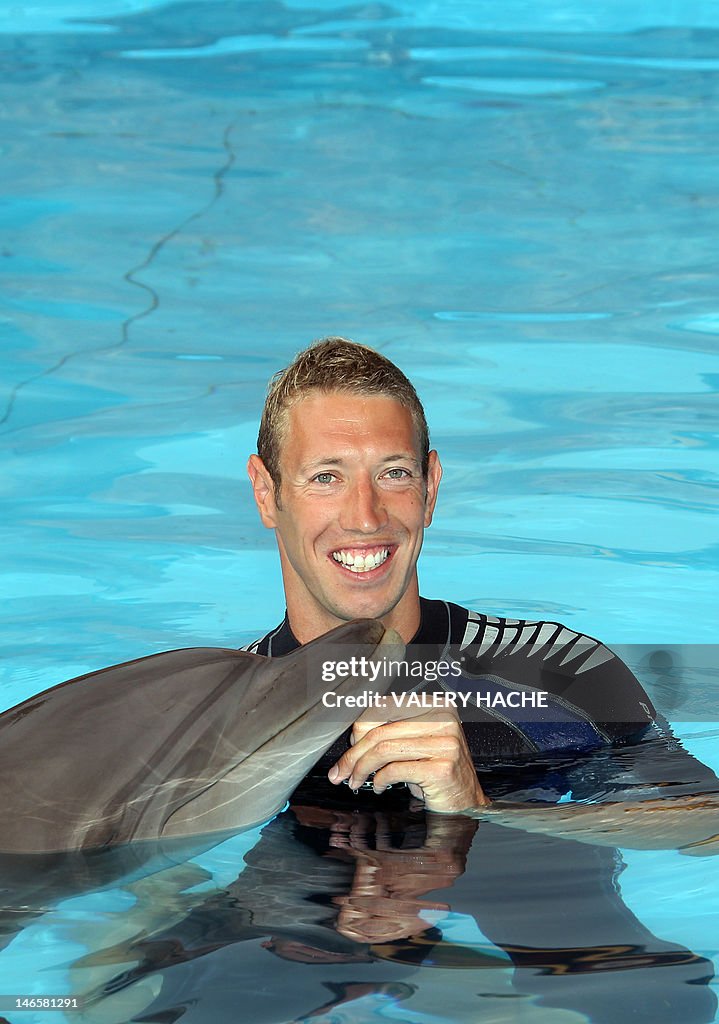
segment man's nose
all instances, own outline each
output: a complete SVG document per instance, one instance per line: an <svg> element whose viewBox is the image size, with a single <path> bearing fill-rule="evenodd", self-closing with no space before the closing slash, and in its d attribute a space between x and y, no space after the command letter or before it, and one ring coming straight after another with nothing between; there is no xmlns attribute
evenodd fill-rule
<svg viewBox="0 0 719 1024"><path fill-rule="evenodd" d="M372 480L363 478L347 489L340 516L340 526L346 531L358 531L364 533L374 533L383 528L388 520L388 515L384 506L383 495L381 491Z"/></svg>

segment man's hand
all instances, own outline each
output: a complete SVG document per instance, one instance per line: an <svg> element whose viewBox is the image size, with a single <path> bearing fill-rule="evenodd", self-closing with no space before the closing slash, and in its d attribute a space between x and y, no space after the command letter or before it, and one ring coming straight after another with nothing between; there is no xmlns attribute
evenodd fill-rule
<svg viewBox="0 0 719 1024"><path fill-rule="evenodd" d="M374 791L380 793L392 784L406 782L414 796L424 800L427 810L441 812L457 812L489 805L479 784L460 721L454 709L435 709L428 711L406 707L401 710L403 719L393 720L386 700L384 709L370 708L354 723L352 734L352 746L329 771L328 778L335 785L347 780L353 789L358 789L372 772Z"/></svg>

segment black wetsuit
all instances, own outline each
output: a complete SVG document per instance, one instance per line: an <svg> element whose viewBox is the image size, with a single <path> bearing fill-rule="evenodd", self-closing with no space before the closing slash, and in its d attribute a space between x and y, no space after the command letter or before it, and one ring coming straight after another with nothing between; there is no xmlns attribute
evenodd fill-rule
<svg viewBox="0 0 719 1024"><path fill-rule="evenodd" d="M426 660L459 659L463 676L420 686L427 690L450 689L472 693L468 712L460 712L471 753L487 795L493 798L511 795L513 799L554 801L564 798L589 799L622 790L622 799L644 799L659 786L671 786L673 795L717 788L716 775L681 748L630 669L602 643L554 622L507 619L473 612L450 602L420 598L421 624L407 649L409 659L414 651ZM284 656L299 647L286 617L280 625L245 649L266 656ZM515 689L544 691L547 695L547 708L508 708L500 701L494 706L476 706L476 694L506 694ZM348 729L310 772L310 777L319 777L348 749Z"/></svg>

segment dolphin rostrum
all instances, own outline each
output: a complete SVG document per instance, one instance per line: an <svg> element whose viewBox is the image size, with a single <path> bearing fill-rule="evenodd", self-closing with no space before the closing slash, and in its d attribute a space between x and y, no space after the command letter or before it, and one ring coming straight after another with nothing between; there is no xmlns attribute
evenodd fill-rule
<svg viewBox="0 0 719 1024"><path fill-rule="evenodd" d="M325 707L321 697L328 689L349 697L367 688L365 676L348 676L329 687L317 673L321 664L330 659L348 662L354 656L377 661L404 651L399 636L375 620L358 620L341 626L286 657L269 658L238 651L200 647L157 654L73 679L39 694L0 715L0 852L18 854L92 850L133 842L243 830L266 820L279 810L303 776L359 714L355 706ZM386 693L392 682L381 672L372 689Z"/></svg>

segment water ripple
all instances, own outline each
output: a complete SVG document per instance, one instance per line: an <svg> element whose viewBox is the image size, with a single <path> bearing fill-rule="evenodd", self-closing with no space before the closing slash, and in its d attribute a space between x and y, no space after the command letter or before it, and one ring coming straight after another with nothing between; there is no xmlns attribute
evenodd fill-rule
<svg viewBox="0 0 719 1024"><path fill-rule="evenodd" d="M156 48L123 51L120 56L132 59L191 59L229 54L274 51L313 51L360 50L368 48L369 44L363 40L314 37L281 37L265 35L227 37L210 44L196 47Z"/></svg>
<svg viewBox="0 0 719 1024"><path fill-rule="evenodd" d="M426 76L421 79L424 84L487 93L504 93L508 95L539 96L569 93L602 89L607 85L602 81L565 78L558 79L535 77L537 78L515 78L507 76L484 77L474 76Z"/></svg>

